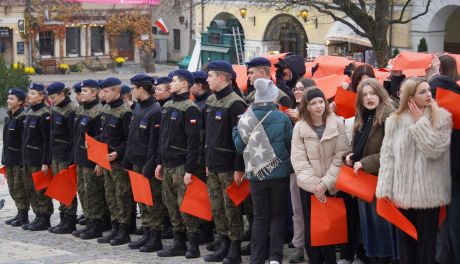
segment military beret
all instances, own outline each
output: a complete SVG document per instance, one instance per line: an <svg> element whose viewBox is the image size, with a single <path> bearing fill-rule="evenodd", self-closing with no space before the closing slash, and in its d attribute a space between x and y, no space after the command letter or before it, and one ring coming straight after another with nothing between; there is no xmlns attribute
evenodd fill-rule
<svg viewBox="0 0 460 264"><path fill-rule="evenodd" d="M271 67L271 63L268 59L261 57L257 57L255 58L254 58L248 62L247 61L246 65L248 69L256 67Z"/></svg>
<svg viewBox="0 0 460 264"><path fill-rule="evenodd" d="M45 92L45 88L44 85L36 83L31 83L30 87L28 88L31 90L35 90L41 92Z"/></svg>
<svg viewBox="0 0 460 264"><path fill-rule="evenodd" d="M26 96L25 92L20 89L16 88L12 88L8 91L8 95L14 95L20 100L24 101L26 97Z"/></svg>
<svg viewBox="0 0 460 264"><path fill-rule="evenodd" d="M194 79L193 75L190 71L182 69L178 69L180 70L176 70L173 75L174 76L180 77L184 79L188 82L190 86L193 85L194 81Z"/></svg>
<svg viewBox="0 0 460 264"><path fill-rule="evenodd" d="M81 93L81 87L82 89L81 82L78 82L76 83L72 86L72 90L73 89L75 93Z"/></svg>
<svg viewBox="0 0 460 264"><path fill-rule="evenodd" d="M114 77L110 77L106 79L101 81L100 84L101 89L102 89L115 86L121 85L121 83L120 79Z"/></svg>
<svg viewBox="0 0 460 264"><path fill-rule="evenodd" d="M208 74L206 72L202 71L197 71L192 73L194 80L195 84L196 83L208 84L207 83Z"/></svg>
<svg viewBox="0 0 460 264"><path fill-rule="evenodd" d="M61 82L54 82L50 84L49 84L47 88L46 89L46 94L49 95L55 94L60 92L64 90L65 88L65 84Z"/></svg>
<svg viewBox="0 0 460 264"><path fill-rule="evenodd" d="M146 85L153 85L155 82L155 78L152 77L144 74L138 74L140 75L136 75L130 79L131 84L138 86Z"/></svg>
<svg viewBox="0 0 460 264"><path fill-rule="evenodd" d="M170 84L172 81L172 77L161 77L157 79L155 85L168 84Z"/></svg>
<svg viewBox="0 0 460 264"><path fill-rule="evenodd" d="M226 72L230 74L233 74L233 68L231 64L227 62L223 61L216 61L208 64L208 71L219 71Z"/></svg>
<svg viewBox="0 0 460 264"><path fill-rule="evenodd" d="M90 88L100 89L100 82L99 82L95 80L89 79L87 80L83 80L85 81L81 82L81 88L85 87Z"/></svg>
<svg viewBox="0 0 460 264"><path fill-rule="evenodd" d="M131 93L131 89L130 87L126 85L122 85L121 88L121 95L129 94Z"/></svg>

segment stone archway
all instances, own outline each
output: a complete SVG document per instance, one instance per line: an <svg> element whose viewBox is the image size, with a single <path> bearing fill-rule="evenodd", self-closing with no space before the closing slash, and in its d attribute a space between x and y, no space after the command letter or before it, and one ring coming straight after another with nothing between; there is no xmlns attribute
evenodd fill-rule
<svg viewBox="0 0 460 264"><path fill-rule="evenodd" d="M270 48L273 50L278 50L282 53L285 52L289 52L306 57L306 44L308 41L307 35L303 26L295 17L288 14L279 14L272 18L266 27L263 39L264 42L271 42Z"/></svg>
<svg viewBox="0 0 460 264"><path fill-rule="evenodd" d="M427 41L428 49L429 52L438 52L445 51L445 47L445 43L450 43L446 47L451 46L450 40L455 39L454 43L458 43L460 46L460 38L456 40L457 31L456 28L448 25L456 22L454 21L456 20L460 21L460 10L459 12L460 4L458 0L439 0L437 1L432 1L429 10L427 14L411 22L411 38L412 48L416 50L420 39L424 37ZM418 0L414 5L412 15L418 14L424 11L424 5L421 0Z"/></svg>

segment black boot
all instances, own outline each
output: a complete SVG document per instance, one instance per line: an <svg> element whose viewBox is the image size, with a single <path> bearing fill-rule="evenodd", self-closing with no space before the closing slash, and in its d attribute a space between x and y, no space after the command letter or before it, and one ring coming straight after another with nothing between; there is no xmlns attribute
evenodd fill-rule
<svg viewBox="0 0 460 264"><path fill-rule="evenodd" d="M201 223L200 225L200 229L199 240L200 244L206 244L214 241L213 228L212 224L211 222L207 222L205 223Z"/></svg>
<svg viewBox="0 0 460 264"><path fill-rule="evenodd" d="M19 211L17 220L11 223L11 226L16 227L21 226L25 224L29 224L28 211L29 210L20 209Z"/></svg>
<svg viewBox="0 0 460 264"><path fill-rule="evenodd" d="M241 255L244 256L250 256L251 254L251 242L248 243L244 246L241 247Z"/></svg>
<svg viewBox="0 0 460 264"><path fill-rule="evenodd" d="M15 221L17 220L19 216L19 210L20 212L19 208L18 211L16 215L12 218L6 220L5 223L6 225L10 225Z"/></svg>
<svg viewBox="0 0 460 264"><path fill-rule="evenodd" d="M241 241L231 241L231 242L228 254L225 258L222 263L225 264L238 264L242 263L241 252Z"/></svg>
<svg viewBox="0 0 460 264"><path fill-rule="evenodd" d="M129 232L129 224L125 224L121 223L119 226L119 231L116 237L110 241L110 245L112 246L116 246L125 244L131 242L131 240Z"/></svg>
<svg viewBox="0 0 460 264"><path fill-rule="evenodd" d="M99 219L89 219L87 226L89 226L89 229L85 232L81 233L79 237L84 240L93 239L97 238L102 237L101 224L101 220Z"/></svg>
<svg viewBox="0 0 460 264"><path fill-rule="evenodd" d="M153 229L150 229L149 240L144 245L140 247L139 251L142 252L155 252L161 250L163 250L163 245L161 239L161 232L157 230Z"/></svg>
<svg viewBox="0 0 460 264"><path fill-rule="evenodd" d="M169 217L165 217L163 221L164 227L164 232L163 230L161 239L172 239L173 237L172 225Z"/></svg>
<svg viewBox="0 0 460 264"><path fill-rule="evenodd" d="M23 224L22 227L23 230L28 230L29 226L33 224L35 224L39 221L40 217L40 214L37 213L35 216L35 218L30 224L28 223Z"/></svg>
<svg viewBox="0 0 460 264"><path fill-rule="evenodd" d="M88 231L89 229L89 225L85 225L85 227L84 228L80 230L76 230L72 232L72 235L76 237L80 237L81 234Z"/></svg>
<svg viewBox="0 0 460 264"><path fill-rule="evenodd" d="M228 237L224 236L221 236L221 238L219 240L220 243L216 246L216 251L213 253L204 257L204 261L207 262L222 262L227 255L228 253L230 241L229 241Z"/></svg>
<svg viewBox="0 0 460 264"><path fill-rule="evenodd" d="M65 213L61 212L60 213L60 223L57 225L53 227L50 227L48 230L49 232L54 233L54 230L59 228L63 226L64 226L65 222L66 222L67 216Z"/></svg>
<svg viewBox="0 0 460 264"><path fill-rule="evenodd" d="M101 231L103 232L112 230L112 224L110 216L105 216L102 218L101 225Z"/></svg>
<svg viewBox="0 0 460 264"><path fill-rule="evenodd" d="M200 257L199 242L199 233L191 232L188 235L188 239L189 243L187 247L187 252L186 250L185 258L189 259L193 258L197 258Z"/></svg>
<svg viewBox="0 0 460 264"><path fill-rule="evenodd" d="M76 220L77 216L75 215L68 215L67 213L65 224L60 227L53 229L53 231L52 232L56 234L70 234L74 231L76 230Z"/></svg>
<svg viewBox="0 0 460 264"><path fill-rule="evenodd" d="M81 225L85 225L87 224L89 220L86 216L83 215L78 218L81 220L78 220L78 224Z"/></svg>
<svg viewBox="0 0 460 264"><path fill-rule="evenodd" d="M48 214L40 214L40 217L38 221L34 224L29 225L28 230L33 231L40 231L47 230L50 226L50 215Z"/></svg>
<svg viewBox="0 0 460 264"><path fill-rule="evenodd" d="M146 227L144 227L142 228L143 232L142 237L138 240L134 242L129 243L128 246L131 249L139 249L149 241L150 237L150 228Z"/></svg>
<svg viewBox="0 0 460 264"><path fill-rule="evenodd" d="M116 237L119 231L119 223L115 221L113 221L111 222L112 228L111 232L107 235L97 239L97 242L102 244L106 243L110 243L110 241Z"/></svg>
<svg viewBox="0 0 460 264"><path fill-rule="evenodd" d="M82 219L86 218L84 214L82 214L78 216L77 219L77 223L79 223Z"/></svg>
<svg viewBox="0 0 460 264"><path fill-rule="evenodd" d="M156 254L160 257L168 257L181 256L185 256L186 250L186 241L185 232L174 232L174 241L172 246L166 249L160 251Z"/></svg>
<svg viewBox="0 0 460 264"><path fill-rule="evenodd" d="M207 244L206 244L205 248L209 251L216 251L218 247L221 243L222 237L221 235L217 235L215 240L214 241Z"/></svg>

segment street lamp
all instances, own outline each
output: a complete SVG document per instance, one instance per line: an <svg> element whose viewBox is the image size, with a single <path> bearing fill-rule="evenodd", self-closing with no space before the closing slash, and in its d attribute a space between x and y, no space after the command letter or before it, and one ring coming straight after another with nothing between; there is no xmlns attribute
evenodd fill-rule
<svg viewBox="0 0 460 264"><path fill-rule="evenodd" d="M309 20L312 21L314 21L315 25L315 28L318 28L318 20L317 18L311 19L308 19L309 13L309 11L305 9L304 9L300 11L299 15L300 19L301 17L306 24Z"/></svg>
<svg viewBox="0 0 460 264"><path fill-rule="evenodd" d="M240 16L244 19L247 20L249 19L253 21L253 24L255 27L256 23L256 18L255 16L249 17L247 15L247 10L246 8L243 8L239 9Z"/></svg>

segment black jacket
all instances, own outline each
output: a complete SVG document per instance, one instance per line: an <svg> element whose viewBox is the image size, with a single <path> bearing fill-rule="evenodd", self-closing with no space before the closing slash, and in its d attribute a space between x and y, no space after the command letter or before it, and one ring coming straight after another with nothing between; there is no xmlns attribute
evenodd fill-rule
<svg viewBox="0 0 460 264"><path fill-rule="evenodd" d="M236 152L232 137L232 128L237 125L240 117L246 110L246 103L237 94L233 92L232 87L229 86L218 92L216 92L208 98L205 115L205 163L209 170L213 172L221 172L244 171L244 161L242 156ZM229 105L223 101L233 102Z"/></svg>
<svg viewBox="0 0 460 264"><path fill-rule="evenodd" d="M21 156L22 141L23 123L25 115L25 110L21 106L13 115L10 109L5 118L3 132L3 145L2 158L1 163L6 166L11 166L22 165L22 154Z"/></svg>
<svg viewBox="0 0 460 264"><path fill-rule="evenodd" d="M118 156L116 160L119 161L123 160L127 143L129 132L129 125L131 121L132 113L130 108L125 105L121 97L112 102L108 103L108 107L106 111L104 111L101 117L101 132L97 138L98 140L107 144L109 153L113 152L113 151L117 152Z"/></svg>
<svg viewBox="0 0 460 264"><path fill-rule="evenodd" d="M50 165L51 164L49 143L50 131L50 114L44 102L30 107L25 114L24 124L23 141L22 149L23 165L28 166L40 167L45 164Z"/></svg>
<svg viewBox="0 0 460 264"><path fill-rule="evenodd" d="M279 89L283 91L288 95L291 100L291 102L295 102L295 98L292 90L295 86L299 79L305 75L306 69L304 60L301 56L297 55L290 55L275 65L277 66L276 76L276 83ZM292 73L292 79L288 81L283 80L283 68L289 68Z"/></svg>
<svg viewBox="0 0 460 264"><path fill-rule="evenodd" d="M51 159L56 161L73 163L73 128L75 120L75 115L77 107L75 103L71 102L70 98L67 97L59 104L52 108L51 115L51 129L50 146L52 158Z"/></svg>
<svg viewBox="0 0 460 264"><path fill-rule="evenodd" d="M210 95L210 92L206 91L205 93L199 96L195 96L195 100L194 102L200 109L203 112L205 108L207 99Z"/></svg>
<svg viewBox="0 0 460 264"><path fill-rule="evenodd" d="M138 166L144 166L142 174L150 179L154 176L154 172L156 165L156 156L158 148L158 143L161 119L161 106L151 97L143 101L138 101L133 111L130 126L128 139L125 157L129 162Z"/></svg>
<svg viewBox="0 0 460 264"><path fill-rule="evenodd" d="M188 92L180 94L174 94L173 99L165 104L162 113L160 131L159 146L157 158L157 163L169 168L177 167L185 164L185 171L191 173L195 172L198 167L198 159L200 143L200 130L202 127L202 114L197 105L192 102L189 98L190 94Z"/></svg>

